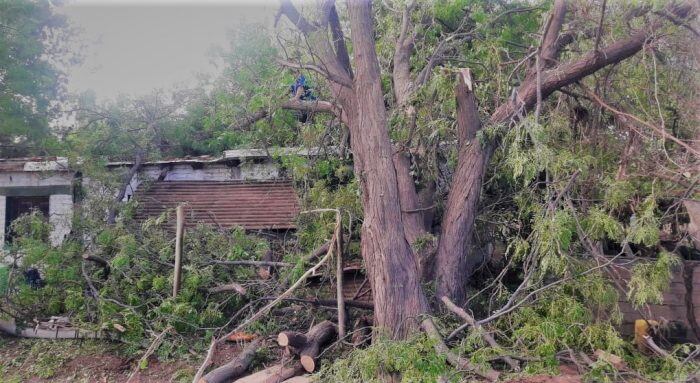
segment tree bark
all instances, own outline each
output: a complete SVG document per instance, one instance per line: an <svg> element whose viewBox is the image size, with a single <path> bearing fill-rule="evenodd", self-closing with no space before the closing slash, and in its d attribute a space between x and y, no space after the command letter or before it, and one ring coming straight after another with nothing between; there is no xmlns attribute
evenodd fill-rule
<svg viewBox="0 0 700 383"><path fill-rule="evenodd" d="M299 349L300 361L304 369L308 372L314 372L316 368L316 360L322 347L336 336L336 327L331 321L324 321L315 326L305 334L307 342L304 346Z"/></svg>
<svg viewBox="0 0 700 383"><path fill-rule="evenodd" d="M277 340L279 345L285 347L289 347L291 351L299 355L301 364L306 372L313 372L316 367L316 359L318 356L321 348L337 335L336 326L331 322L327 320L314 326L305 334L292 331L286 331L279 333Z"/></svg>
<svg viewBox="0 0 700 383"><path fill-rule="evenodd" d="M351 143L354 155L356 174L360 181L364 214L361 249L369 272L375 308L375 325L388 331L391 338L403 338L413 329L417 328L416 317L427 311L427 303L420 284L417 264L404 233L396 172L393 162L392 144L389 139L378 61L375 50L373 31L373 18L370 0L359 0L348 3L356 72L353 85L356 113L350 114Z"/></svg>
<svg viewBox="0 0 700 383"><path fill-rule="evenodd" d="M245 372L252 361L256 351L260 346L261 340L258 338L247 345L235 359L213 370L200 379L198 383L221 383L228 382L240 376Z"/></svg>
<svg viewBox="0 0 700 383"><path fill-rule="evenodd" d="M476 133L481 127L469 69L463 69L460 74L456 88L458 135L460 151L458 157L458 164L453 177L452 188L449 194L441 232L436 261L437 291L438 296L446 296L459 303L464 301L466 290L466 282L479 260L469 256L469 250L485 168L492 151L492 146L484 147L476 138Z"/></svg>

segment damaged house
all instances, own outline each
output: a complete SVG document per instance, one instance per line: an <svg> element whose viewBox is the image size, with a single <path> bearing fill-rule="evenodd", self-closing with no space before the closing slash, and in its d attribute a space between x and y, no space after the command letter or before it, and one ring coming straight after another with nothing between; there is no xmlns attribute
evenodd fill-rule
<svg viewBox="0 0 700 383"><path fill-rule="evenodd" d="M258 149L226 150L221 157L202 156L149 162L143 164L127 186L124 201L136 198L139 203L136 219L143 219L157 215L180 204L185 206L188 225L203 223L226 228L240 226L248 230L287 230L295 228L295 219L299 209L297 197L291 182L272 159L267 151ZM0 235L4 244L12 242L11 223L18 217L33 210L38 211L47 216L52 228L50 235L52 244L57 245L70 233L74 199L80 175L70 169L66 158L51 157L47 158L21 158L0 160ZM128 162L113 162L106 165L111 171L119 171L132 165ZM309 151L293 148L280 149L280 155L292 154L309 155ZM86 193L90 192L89 180L82 181Z"/></svg>
<svg viewBox="0 0 700 383"><path fill-rule="evenodd" d="M50 238L52 244L58 245L70 231L73 208L73 184L76 172L69 170L67 158L47 157L45 158L30 158L0 159L0 240L3 244L12 240L10 225L16 218L31 211L36 210L47 216L52 227Z"/></svg>

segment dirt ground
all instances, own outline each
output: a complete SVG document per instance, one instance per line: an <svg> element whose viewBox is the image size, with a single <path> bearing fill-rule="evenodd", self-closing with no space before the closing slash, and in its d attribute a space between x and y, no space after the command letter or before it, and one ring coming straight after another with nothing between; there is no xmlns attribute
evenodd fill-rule
<svg viewBox="0 0 700 383"><path fill-rule="evenodd" d="M123 354L116 345L98 341L48 340L34 340L0 336L0 383L86 382L122 383L127 381L141 355L129 356ZM131 383L190 382L201 360L195 355L187 360L180 360L161 362L154 357L150 358L147 369L137 371ZM233 358L239 352L239 347L233 344L227 344L219 348L213 362L218 365Z"/></svg>
<svg viewBox="0 0 700 383"><path fill-rule="evenodd" d="M43 340L23 339L0 335L0 383L42 383L47 382L70 383L126 383L141 355L128 356L123 353L117 344L111 344L101 341ZM150 357L147 369L136 371L131 383L153 383L190 382L201 361L201 355L192 355L192 358L162 362ZM538 375L511 380L506 383L581 383L581 378L574 368L562 366L559 376ZM220 365L232 359L241 350L237 344L225 344L218 349L213 361L215 365Z"/></svg>

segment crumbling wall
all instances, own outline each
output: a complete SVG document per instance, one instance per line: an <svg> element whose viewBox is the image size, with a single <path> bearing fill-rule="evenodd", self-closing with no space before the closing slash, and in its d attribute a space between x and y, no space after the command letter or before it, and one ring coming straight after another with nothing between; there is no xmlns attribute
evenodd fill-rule
<svg viewBox="0 0 700 383"><path fill-rule="evenodd" d="M50 243L54 246L59 246L71 230L71 225L73 210L73 198L72 194L52 194L49 198L49 223L51 224L52 228L50 235Z"/></svg>
<svg viewBox="0 0 700 383"><path fill-rule="evenodd" d="M71 230L72 198L72 186L74 173L68 169L67 160L60 158L55 160L39 161L19 161L9 160L4 163L6 171L0 171L0 249L4 245L6 231L7 197L30 196L49 196L49 220L52 225L51 240L52 244L58 245L61 241Z"/></svg>
<svg viewBox="0 0 700 383"><path fill-rule="evenodd" d="M151 164L144 166L142 170L138 172L131 181L124 198L124 201L130 200L141 186L158 180L163 181L236 181L245 180L266 181L280 178L280 171L277 165L269 159L261 161L246 161L235 164L219 163L200 164L192 163L168 164Z"/></svg>

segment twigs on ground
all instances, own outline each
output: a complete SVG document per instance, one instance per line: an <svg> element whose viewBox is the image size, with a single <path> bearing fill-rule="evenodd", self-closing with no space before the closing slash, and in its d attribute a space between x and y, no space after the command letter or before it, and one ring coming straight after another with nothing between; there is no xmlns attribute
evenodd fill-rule
<svg viewBox="0 0 700 383"><path fill-rule="evenodd" d="M214 264L230 266L258 266L281 267L292 267L295 265L290 263L285 262L263 261L245 260L229 261L217 260L213 260L208 263L210 264Z"/></svg>
<svg viewBox="0 0 700 383"><path fill-rule="evenodd" d="M166 334L172 330L172 326L167 326L154 340L136 365L132 370L128 378L126 383L130 383L136 375L139 369L141 369L148 359L158 348L161 344Z"/></svg>
<svg viewBox="0 0 700 383"><path fill-rule="evenodd" d="M473 317L470 315L463 309L455 304L447 297L443 296L441 299L448 309L464 320L468 324L472 326L477 330L481 329L481 326L477 324ZM488 332L484 331L482 334L482 338L492 347L497 349L501 349L500 345L496 341L494 337ZM520 371L520 365L513 359L507 355L500 358L515 371Z"/></svg>
<svg viewBox="0 0 700 383"><path fill-rule="evenodd" d="M247 293L246 289L241 285L237 283L236 284L235 282L224 285L217 286L209 289L207 292L212 293L231 292L234 291L240 295L246 295Z"/></svg>
<svg viewBox="0 0 700 383"><path fill-rule="evenodd" d="M301 286L306 279L323 265L333 254L333 247L331 247L325 256L316 264L305 272L297 281L278 297L266 305L223 337L219 338L218 342L222 342L232 334L242 330L253 322L269 312L274 307L281 302L300 286Z"/></svg>
<svg viewBox="0 0 700 383"><path fill-rule="evenodd" d="M344 298L343 293L343 242L342 221L341 216L338 212L336 219L335 234L334 232L336 251L336 291L338 315L338 334L341 339L345 336L345 329L346 315Z"/></svg>
<svg viewBox="0 0 700 383"><path fill-rule="evenodd" d="M207 356L198 370L192 383L198 383L207 367L211 364L211 360L217 345L225 341L232 335L240 331L269 312L275 306L286 299L300 286L304 283L309 276L313 274L332 257L333 253L342 247L342 242L338 246L338 236L342 236L342 230L340 230L341 220L341 212L337 209L315 209L317 210L306 211L301 213L322 212L329 212L331 211L336 213L336 225L333 237L330 242L328 242L321 247L327 248L326 254L322 259L309 269L293 284L281 294L249 317L235 328L220 338L213 337L211 345L207 353Z"/></svg>
<svg viewBox="0 0 700 383"><path fill-rule="evenodd" d="M337 301L331 299L303 298L289 297L283 299L283 301L310 304L316 306L335 308L337 309ZM344 300L345 306L350 307L361 309L370 310L374 310L373 304L368 302L352 300ZM262 300L274 300L279 297L272 297L271 296L259 298Z"/></svg>
<svg viewBox="0 0 700 383"><path fill-rule="evenodd" d="M429 338L436 342L435 344L435 348L438 353L444 355L449 363L456 368L472 372L490 381L496 381L500 375L498 372L490 368L481 369L474 365L468 360L461 357L453 353L445 343L433 321L429 317L421 322L421 327L425 332Z"/></svg>
<svg viewBox="0 0 700 383"><path fill-rule="evenodd" d="M206 369L211 365L213 356L215 352L217 344L218 344L215 337L212 337L211 343L206 356L203 362L197 371L193 379L192 383L199 383Z"/></svg>

